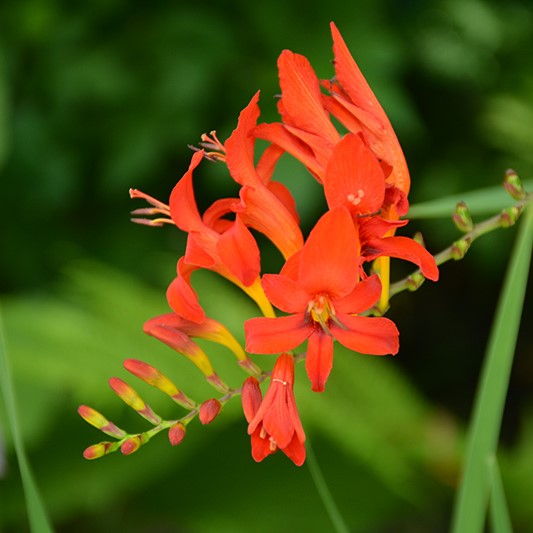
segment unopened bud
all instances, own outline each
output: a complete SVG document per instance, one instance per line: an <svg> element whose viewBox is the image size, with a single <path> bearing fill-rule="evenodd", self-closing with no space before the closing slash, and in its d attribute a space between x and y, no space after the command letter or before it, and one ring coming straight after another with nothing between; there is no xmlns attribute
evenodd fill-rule
<svg viewBox="0 0 533 533"><path fill-rule="evenodd" d="M143 441L140 436L132 436L123 442L120 448L122 455L128 455L132 454L138 450L144 442Z"/></svg>
<svg viewBox="0 0 533 533"><path fill-rule="evenodd" d="M474 227L473 221L469 210L465 202L459 202L456 207L455 213L452 215L452 219L459 230L463 232L467 233L472 231Z"/></svg>
<svg viewBox="0 0 533 533"><path fill-rule="evenodd" d="M463 258L470 247L472 241L468 238L464 238L454 242L451 249L451 257L455 260L459 260Z"/></svg>
<svg viewBox="0 0 533 533"><path fill-rule="evenodd" d="M109 379L109 384L115 393L129 406L133 409L138 412L138 414L155 425L159 424L161 421L161 417L154 413L135 390L125 382L118 378L114 377Z"/></svg>
<svg viewBox="0 0 533 533"><path fill-rule="evenodd" d="M79 415L87 422L106 434L119 439L123 438L127 434L124 431L111 422L96 410L86 405L81 405L78 409Z"/></svg>
<svg viewBox="0 0 533 533"><path fill-rule="evenodd" d="M202 403L201 407L200 405L199 416L200 422L204 425L210 424L218 415L222 408L222 404L216 399L209 399Z"/></svg>
<svg viewBox="0 0 533 533"><path fill-rule="evenodd" d="M523 200L526 196L526 192L523 186L522 182L515 171L509 168L505 173L503 184L508 193L516 200Z"/></svg>
<svg viewBox="0 0 533 533"><path fill-rule="evenodd" d="M516 206L512 206L503 210L500 216L500 223L503 228L509 227L515 224L519 217L522 211L522 209Z"/></svg>
<svg viewBox="0 0 533 533"><path fill-rule="evenodd" d="M411 291L412 292L418 290L425 280L425 278L421 272L415 272L414 274L410 275L407 279L406 284L407 290Z"/></svg>
<svg viewBox="0 0 533 533"><path fill-rule="evenodd" d="M185 437L186 433L186 426L181 422L179 422L169 428L168 435L171 446L176 446L180 444Z"/></svg>
<svg viewBox="0 0 533 533"><path fill-rule="evenodd" d="M88 460L93 460L99 458L116 449L116 443L106 442L100 442L100 443L92 445L85 449L83 453L84 458Z"/></svg>

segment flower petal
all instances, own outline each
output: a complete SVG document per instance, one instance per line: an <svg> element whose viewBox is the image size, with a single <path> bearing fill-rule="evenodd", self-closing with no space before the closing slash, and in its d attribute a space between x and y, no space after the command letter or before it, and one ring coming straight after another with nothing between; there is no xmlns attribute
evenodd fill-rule
<svg viewBox="0 0 533 533"><path fill-rule="evenodd" d="M186 232L195 231L200 231L204 226L198 210L194 194L192 178L194 169L200 164L204 154L203 150L194 153L188 170L182 178L178 182L172 190L169 202L170 213L173 220L177 227Z"/></svg>
<svg viewBox="0 0 533 533"><path fill-rule="evenodd" d="M364 112L364 116L360 113L357 118L362 121L365 133L369 133L371 148L378 157L383 157L393 168L387 181L402 190L406 195L409 191L410 183L409 172L404 155L395 133L385 112L367 82L349 51L340 33L333 22L331 28L333 40L334 62L336 75L338 82L353 104ZM363 118L368 117L374 117L384 128L383 134L374 135L372 130L376 130L375 121Z"/></svg>
<svg viewBox="0 0 533 533"><path fill-rule="evenodd" d="M253 353L273 354L294 349L307 339L307 338L314 330L305 322L303 313L299 314L277 318L253 318L246 321L244 325L246 337L246 351Z"/></svg>
<svg viewBox="0 0 533 533"><path fill-rule="evenodd" d="M242 388L241 400L242 400L243 411L246 419L249 423L253 420L262 402L262 396L258 381L255 377L249 376L244 382Z"/></svg>
<svg viewBox="0 0 533 533"><path fill-rule="evenodd" d="M291 459L296 466L301 466L305 461L306 455L306 451L305 446L302 441L300 441L295 433L289 445L282 449L283 453L290 459Z"/></svg>
<svg viewBox="0 0 533 533"><path fill-rule="evenodd" d="M270 302L279 309L287 313L296 313L301 312L306 309L308 302L314 297L306 292L297 282L290 278L282 275L270 274L265 274L262 278L262 286Z"/></svg>
<svg viewBox="0 0 533 533"><path fill-rule="evenodd" d="M329 115L323 107L319 81L309 61L303 56L285 49L280 55L278 61L279 76L282 96L283 121L289 125L295 126L308 132L317 134L333 144L340 140L339 134L329 119Z"/></svg>
<svg viewBox="0 0 533 533"><path fill-rule="evenodd" d="M244 225L239 216L237 216L230 229L223 233L218 240L217 247L222 261L232 274L236 277L246 286L250 286L259 275L260 269L260 254L258 246L253 236L248 228Z"/></svg>
<svg viewBox="0 0 533 533"><path fill-rule="evenodd" d="M312 390L316 392L323 392L333 365L333 338L322 330L318 329L309 337L306 361L306 370L312 385Z"/></svg>
<svg viewBox="0 0 533 533"><path fill-rule="evenodd" d="M352 218L347 208L342 206L327 212L321 217L310 233L301 254L299 273L299 283L311 294L328 293L331 298L336 298L344 296L351 292L358 279L358 256L359 242Z"/></svg>
<svg viewBox="0 0 533 533"><path fill-rule="evenodd" d="M346 205L353 214L362 215L375 213L381 209L385 195L385 178L382 167L374 154L367 148L358 134L348 133L334 149L325 172L324 190L330 210L340 205Z"/></svg>
<svg viewBox="0 0 533 533"><path fill-rule="evenodd" d="M264 123L258 125L254 133L257 138L265 140L275 144L304 164L315 177L320 176L320 182L322 178L324 172L324 168L317 160L315 155L308 145L292 134L288 130L282 123L276 123L268 124Z"/></svg>
<svg viewBox="0 0 533 533"><path fill-rule="evenodd" d="M395 236L381 239L375 239L365 242L363 252L365 259L369 261L381 256L387 256L407 260L417 265L420 269L425 277L433 281L437 281L439 277L439 271L434 258L422 245L412 239L401 236Z"/></svg>
<svg viewBox="0 0 533 533"><path fill-rule="evenodd" d="M359 353L376 355L395 354L399 351L399 333L397 327L390 319L382 317L366 317L337 314L337 318L347 329L342 328L334 324L331 327L331 331L336 340L346 347Z"/></svg>
<svg viewBox="0 0 533 533"><path fill-rule="evenodd" d="M358 314L363 312L375 305L381 294L382 286L378 275L374 274L368 278L357 283L353 291L348 295L333 302L336 313L354 314Z"/></svg>
<svg viewBox="0 0 533 533"><path fill-rule="evenodd" d="M166 295L168 302L173 311L179 315L197 323L203 322L205 318L205 314L199 303L197 295L191 286L190 279L192 272L197 268L184 262L184 258L180 258L177 265L177 277L172 281L167 290Z"/></svg>
<svg viewBox="0 0 533 533"><path fill-rule="evenodd" d="M258 183L258 187L243 186L240 191L241 203L235 208L246 225L253 228L267 236L271 241L281 252L286 259L303 247L303 237L299 225L299 221L294 219L291 213L279 199L264 185Z"/></svg>
<svg viewBox="0 0 533 533"><path fill-rule="evenodd" d="M249 134L255 128L260 112L258 104L259 96L259 91L252 98L247 107L240 113L237 126L225 143L226 156L225 160L232 177L236 182L242 185L255 185L261 182L255 168L254 159L254 153L255 137Z"/></svg>

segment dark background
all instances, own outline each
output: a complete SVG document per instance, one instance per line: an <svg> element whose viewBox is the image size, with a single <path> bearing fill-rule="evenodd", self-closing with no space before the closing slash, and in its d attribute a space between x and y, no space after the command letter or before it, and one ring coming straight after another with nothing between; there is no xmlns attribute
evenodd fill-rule
<svg viewBox="0 0 533 533"><path fill-rule="evenodd" d="M279 91L275 59L284 47L308 56L321 79L333 75L329 22L334 19L359 65L391 118L408 160L412 178L411 204L500 183L505 169L511 167L528 180L533 174L533 12L528 1L456 1L267 2L221 1L213 3L99 1L84 3L35 0L0 3L0 190L2 205L0 280L7 344L14 371L23 432L45 502L59 531L286 531L299 527L315 532L330 526L306 467L297 470L282 456L254 465L238 405L229 406L210 428L192 424L182 447L173 450L161 435L130 458L114 455L89 464L80 457L83 449L101 437L74 412L80 403L90 404L133 431L146 430L108 389L106 381L112 374L126 378L120 361L135 356L159 366L201 400L212 393L187 364L141 333L144 320L167 311L164 294L185 241L176 229L132 226L127 212L142 205L129 199L128 187L136 187L164 201L185 170L201 134L214 129L225 140L256 89L261 89L262 120L275 121L275 96ZM439 284L426 283L417 293L395 297L389 314L401 330L401 353L395 358L355 358L342 352L335 357L352 381L335 369L325 395L310 396L303 373L299 375L302 419L337 503L354 531L445 531L448 524L464 437L490 324L515 233L514 227L479 239L463 261L443 266ZM531 306L527 299L502 432L501 464L515 527L525 530L533 517L528 501L533 463ZM0 527L13 532L27 529L16 461L4 426L6 457L0 480ZM208 276L197 278L203 304L236 328L254 310L229 288ZM286 160L279 170L296 195L304 229L313 225L323 204L321 191L298 165ZM204 165L195 186L201 207L236 190L220 165ZM450 221L410 222L406 234L422 229L428 248L436 253L459 235ZM164 415L176 416L166 400L130 380ZM409 273L407 266L394 263L393 278ZM234 366L226 353L216 364Z"/></svg>

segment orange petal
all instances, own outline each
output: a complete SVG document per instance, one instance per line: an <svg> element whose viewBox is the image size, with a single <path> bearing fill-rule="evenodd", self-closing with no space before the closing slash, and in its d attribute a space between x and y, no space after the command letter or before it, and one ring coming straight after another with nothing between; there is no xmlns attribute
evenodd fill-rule
<svg viewBox="0 0 533 533"><path fill-rule="evenodd" d="M255 239L248 228L244 225L239 216L237 216L230 229L223 233L218 240L217 246L220 258L226 268L246 286L251 285L259 275L260 269L260 253Z"/></svg>
<svg viewBox="0 0 533 533"><path fill-rule="evenodd" d="M272 274L265 274L262 279L262 285L269 300L277 308L287 313L296 313L301 312L306 309L308 303L314 296L306 292L297 282L290 278L285 276Z"/></svg>
<svg viewBox="0 0 533 533"><path fill-rule="evenodd" d="M364 145L363 141L359 135L350 133L346 135L343 139L334 149L325 173L324 189L328 205L332 209L340 205L346 205L354 215L365 215L375 213L381 209L385 196L385 178L382 167L374 154Z"/></svg>
<svg viewBox="0 0 533 533"><path fill-rule="evenodd" d="M342 297L350 293L353 289L358 278L358 251L359 245L358 238L351 215L346 207L342 206L327 212L319 220L311 232L302 251L299 270L299 282L309 294L327 293L332 298Z"/></svg>
<svg viewBox="0 0 533 533"><path fill-rule="evenodd" d="M315 133L331 143L334 144L340 140L339 134L329 119L329 115L323 107L319 81L309 61L303 56L292 52L288 50L284 50L279 57L278 62L280 84L282 91L282 101L284 113L283 121L288 124L304 130L310 133Z"/></svg>
<svg viewBox="0 0 533 533"><path fill-rule="evenodd" d="M334 301L333 305L337 313L356 314L362 313L376 304L381 294L382 287L379 276L375 274L368 278L357 283L353 291L348 295L340 299Z"/></svg>
<svg viewBox="0 0 533 533"><path fill-rule="evenodd" d="M399 351L399 332L393 321L383 317L367 317L338 314L337 318L347 329L342 328L333 324L331 327L331 331L336 340L346 347L359 353L376 355L395 354Z"/></svg>
<svg viewBox="0 0 533 533"><path fill-rule="evenodd" d="M401 236L395 236L381 239L375 239L365 242L363 252L366 260L372 260L378 257L385 256L393 257L409 261L417 265L425 277L433 281L437 281L439 277L439 271L434 258L422 245L412 239Z"/></svg>
<svg viewBox="0 0 533 533"><path fill-rule="evenodd" d="M333 366L333 338L321 330L317 330L309 337L306 360L306 370L312 385L312 390L316 392L323 392L328 378Z"/></svg>
<svg viewBox="0 0 533 533"><path fill-rule="evenodd" d="M253 353L273 354L294 349L307 339L308 336L313 332L313 328L305 322L303 313L299 314L277 318L253 318L246 321L244 325L246 337L246 351Z"/></svg>

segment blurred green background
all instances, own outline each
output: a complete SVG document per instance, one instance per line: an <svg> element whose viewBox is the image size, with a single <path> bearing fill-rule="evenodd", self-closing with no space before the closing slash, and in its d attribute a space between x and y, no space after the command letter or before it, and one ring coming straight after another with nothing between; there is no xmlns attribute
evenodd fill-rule
<svg viewBox="0 0 533 533"><path fill-rule="evenodd" d="M141 332L144 320L168 311L164 294L185 241L175 228L150 228L130 224L128 211L142 205L128 198L128 187L136 187L164 201L189 164L191 144L197 144L202 133L215 129L224 140L235 126L238 114L258 88L262 89L262 120L275 120L275 96L279 91L275 59L284 47L308 56L321 79L333 75L329 21L334 19L364 73L391 118L406 153L412 176L411 203L498 184L509 166L525 178L533 176L533 11L529 1L474 0L321 2L285 1L158 2L113 0L76 3L47 0L0 2L0 185L2 205L0 285L6 342L14 374L22 429L36 478L57 531L191 532L329 530L331 525L306 467L296 468L280 453L257 466L251 458L245 422L236 401L208 428L193 422L181 447L172 449L163 434L129 458L117 454L89 463L80 456L85 447L103 438L76 415L78 404L88 403L131 432L147 429L109 389L105 381L115 374L133 384L162 416L177 416L167 400L125 375L121 361L138 357L160 368L199 401L212 394L192 365ZM339 350L326 394L312 395L301 367L296 390L304 426L334 497L352 532L447 531L468 420L487 336L515 230L509 229L481 238L462 262L444 265L438 285L426 283L418 293L398 295L389 313L401 330L401 352L396 358L357 357ZM527 299L505 415L500 453L504 482L516 531L527 531L533 523L530 495L533 488L533 366L532 305ZM0 531L28 531L19 473L0 400ZM212 315L222 319L242 340L242 320L254 313L254 307L224 282L208 274L194 278L204 304ZM315 221L323 204L322 192L300 166L288 160L280 166L280 176L294 191L306 230ZM204 164L195 182L200 206L236 191L221 165ZM436 253L458 236L448 220L409 223L408 232L422 229L428 248ZM228 352L209 348L218 371L236 386L240 377ZM394 263L397 278L410 271L407 266ZM257 358L268 368L271 358ZM265 254L266 265L278 259Z"/></svg>

